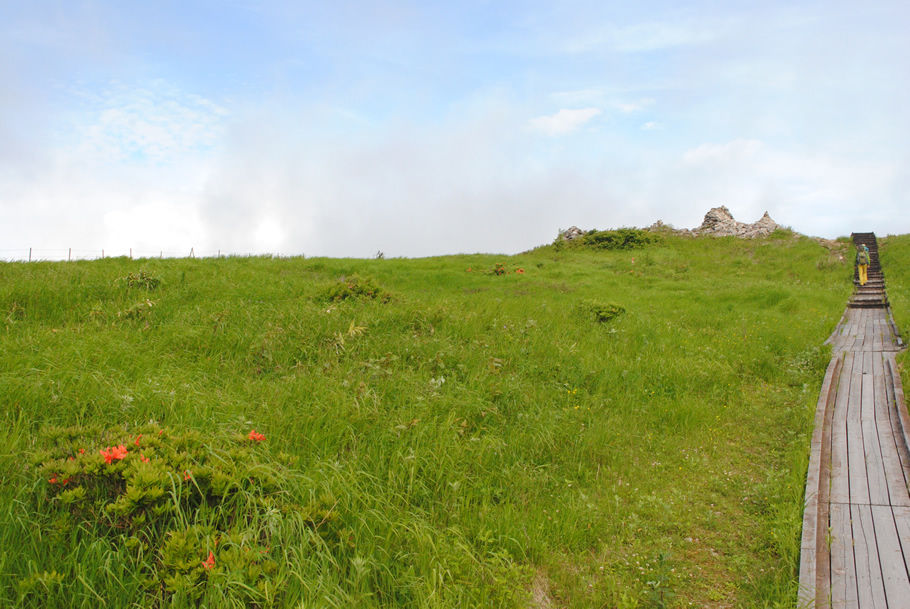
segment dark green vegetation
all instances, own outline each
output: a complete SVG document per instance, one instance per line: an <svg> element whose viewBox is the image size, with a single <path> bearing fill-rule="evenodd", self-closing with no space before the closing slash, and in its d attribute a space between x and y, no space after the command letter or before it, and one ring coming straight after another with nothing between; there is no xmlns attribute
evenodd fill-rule
<svg viewBox="0 0 910 609"><path fill-rule="evenodd" d="M191 604L201 595L206 606L363 607L578 607L793 606L804 479L812 415L828 354L821 346L844 310L853 264L810 240L787 235L754 241L661 237L660 242L631 250L544 247L515 257L455 256L414 260L351 260L247 258L0 264L0 481L0 605L111 607ZM135 502L150 530L100 506L127 492L127 468L153 468L154 498ZM132 438L159 426L188 441L139 455ZM84 510L58 498L79 482L96 490ZM187 462L220 474L216 493L211 472L198 486L183 478ZM99 451L122 443L129 455L107 464ZM266 436L260 443L243 444L252 428ZM92 459L75 455L84 444Z"/></svg>
<svg viewBox="0 0 910 609"><path fill-rule="evenodd" d="M645 230L633 228L621 228L610 230L590 230L577 238L567 241L558 236L553 245L555 250L560 251L564 249L589 249L610 250L637 249L660 241L660 235L656 233Z"/></svg>

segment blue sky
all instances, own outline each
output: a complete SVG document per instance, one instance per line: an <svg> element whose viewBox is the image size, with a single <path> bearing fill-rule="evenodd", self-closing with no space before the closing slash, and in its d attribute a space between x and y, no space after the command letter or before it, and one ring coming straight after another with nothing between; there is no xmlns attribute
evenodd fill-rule
<svg viewBox="0 0 910 609"><path fill-rule="evenodd" d="M803 233L830 237L868 229L882 234L910 232L910 78L910 4L903 2L357 2L84 2L72 1L0 4L0 258L18 257L31 246L40 257L65 257L67 250L150 253L221 252L357 256L417 256L463 252L517 252L554 239L558 228L644 226L658 219L683 227L696 226L708 208L725 203L739 220L754 221L764 212Z"/></svg>

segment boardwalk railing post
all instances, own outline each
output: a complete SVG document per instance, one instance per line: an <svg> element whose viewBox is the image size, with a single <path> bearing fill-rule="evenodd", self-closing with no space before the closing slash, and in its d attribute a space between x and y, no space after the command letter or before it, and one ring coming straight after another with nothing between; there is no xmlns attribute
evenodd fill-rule
<svg viewBox="0 0 910 609"><path fill-rule="evenodd" d="M29 251L29 257L28 261L31 262L32 258L32 249L30 246Z"/></svg>

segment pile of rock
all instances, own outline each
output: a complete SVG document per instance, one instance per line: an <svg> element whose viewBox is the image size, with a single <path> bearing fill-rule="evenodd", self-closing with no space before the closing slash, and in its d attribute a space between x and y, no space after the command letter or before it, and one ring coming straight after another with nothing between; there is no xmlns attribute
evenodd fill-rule
<svg viewBox="0 0 910 609"><path fill-rule="evenodd" d="M766 211L759 220L751 224L736 221L726 206L714 207L707 212L701 225L693 229L674 229L659 220L650 226L647 230L664 232L670 231L682 235L699 236L703 235L718 236L733 236L741 238L753 238L766 236L783 227L777 224Z"/></svg>
<svg viewBox="0 0 910 609"><path fill-rule="evenodd" d="M585 233L575 225L567 229L559 231L559 237L564 240L569 241L575 239L584 235Z"/></svg>
<svg viewBox="0 0 910 609"><path fill-rule="evenodd" d="M711 209L706 213L703 222L699 227L691 229L676 229L660 220L645 229L654 232L667 232L685 236L733 236L741 238L754 238L768 236L776 230L783 228L770 217L767 210L759 220L753 223L747 223L736 221L726 206L720 206ZM586 233L575 225L567 229L559 231L559 238L567 242L582 236Z"/></svg>

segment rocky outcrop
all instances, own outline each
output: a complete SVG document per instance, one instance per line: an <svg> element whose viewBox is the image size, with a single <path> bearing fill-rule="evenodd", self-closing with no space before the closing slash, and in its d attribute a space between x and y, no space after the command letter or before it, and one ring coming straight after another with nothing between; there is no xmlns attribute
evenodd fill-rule
<svg viewBox="0 0 910 609"><path fill-rule="evenodd" d="M768 236L776 230L784 228L773 220L766 211L760 219L753 223L746 223L735 220L726 205L710 209L705 215L702 224L698 227L691 229L677 229L659 220L644 230L655 232L671 233L683 236L733 236L741 238L754 238ZM575 225L568 229L559 231L559 238L566 241L573 240L586 234Z"/></svg>
<svg viewBox="0 0 910 609"><path fill-rule="evenodd" d="M703 235L716 236L733 236L741 238L753 238L766 236L783 227L777 224L766 211L759 220L753 223L746 223L735 220L726 206L714 207L707 212L701 225L693 229L674 229L659 220L647 229L653 231L671 231L680 235L699 236Z"/></svg>
<svg viewBox="0 0 910 609"><path fill-rule="evenodd" d="M781 227L765 212L761 219L751 224L736 221L725 206L719 206L708 211L701 226L693 230L698 234L720 236L733 236L745 238L765 237Z"/></svg>
<svg viewBox="0 0 910 609"><path fill-rule="evenodd" d="M583 231L576 226L573 226L567 229L559 231L559 237L564 240L569 241L575 239L584 235L584 231Z"/></svg>

